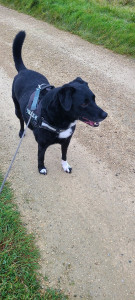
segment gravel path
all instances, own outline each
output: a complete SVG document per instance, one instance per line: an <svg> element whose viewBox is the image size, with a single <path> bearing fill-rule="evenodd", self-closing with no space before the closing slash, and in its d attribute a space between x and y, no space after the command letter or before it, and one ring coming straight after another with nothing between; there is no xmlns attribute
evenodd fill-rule
<svg viewBox="0 0 135 300"><path fill-rule="evenodd" d="M135 145L135 124L134 120L135 112L134 96L135 92L135 61L115 54L107 50L84 41L78 37L59 30L43 22L34 19L30 17L0 6L0 109L1 115L0 138L0 153L1 169L5 174L19 141L18 135L19 123L14 113L14 108L11 98L12 79L16 73L12 57L12 42L14 37L19 30L26 30L27 35L23 49L23 58L27 67L43 73L53 85L58 86L70 81L79 76L86 80L96 96L97 103L109 114L108 118L96 129L79 122L68 152L68 160L74 170L71 175L64 173L61 169L61 159L60 146L56 145L49 148L46 155L46 165L48 169L48 176L40 176L37 171L37 146L32 132L28 130L8 179L11 183L15 193L15 199L21 214L23 222L29 232L35 233L36 241L41 253L41 272L46 278L46 282L41 284L60 289L69 295L69 299L130 300L135 299L135 175L134 155Z"/></svg>

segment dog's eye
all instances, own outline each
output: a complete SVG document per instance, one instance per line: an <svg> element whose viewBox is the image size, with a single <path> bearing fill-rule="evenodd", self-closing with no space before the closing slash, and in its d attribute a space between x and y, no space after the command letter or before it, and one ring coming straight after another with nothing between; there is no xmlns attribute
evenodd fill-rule
<svg viewBox="0 0 135 300"><path fill-rule="evenodd" d="M83 104L80 104L82 105L80 106L84 108L88 106L89 102L88 98L87 100L86 98Z"/></svg>

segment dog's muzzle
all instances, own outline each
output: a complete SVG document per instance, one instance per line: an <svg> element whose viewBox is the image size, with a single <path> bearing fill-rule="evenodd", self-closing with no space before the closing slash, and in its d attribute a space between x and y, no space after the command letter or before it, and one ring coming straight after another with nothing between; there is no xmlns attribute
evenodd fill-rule
<svg viewBox="0 0 135 300"><path fill-rule="evenodd" d="M107 113L103 111L102 112L100 119L99 119L96 121L92 121L85 117L81 116L79 119L83 122L93 127L98 127L100 122L104 120L107 116Z"/></svg>
<svg viewBox="0 0 135 300"><path fill-rule="evenodd" d="M93 127L98 127L99 126L99 122L95 122L91 121L86 118L82 118L82 121L87 124Z"/></svg>

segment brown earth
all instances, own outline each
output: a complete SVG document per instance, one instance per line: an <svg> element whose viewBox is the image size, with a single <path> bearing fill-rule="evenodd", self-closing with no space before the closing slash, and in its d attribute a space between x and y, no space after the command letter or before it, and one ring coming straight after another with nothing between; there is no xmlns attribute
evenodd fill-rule
<svg viewBox="0 0 135 300"><path fill-rule="evenodd" d="M100 47L91 44L74 35L58 30L54 27L30 17L0 6L0 113L1 118L0 133L0 151L1 169L5 174L19 142L18 132L19 128L19 122L15 116L11 95L12 80L16 72L12 57L12 42L14 37L19 30L26 30L27 35L23 49L23 58L27 67L43 73L53 85L58 86L70 81L79 76L86 80L95 94L98 105L108 112L108 118L96 129L79 122L68 152L68 161L74 169L71 175L64 173L61 169L61 156L59 144L48 148L46 156L47 176L38 175L37 166L37 146L32 132L28 129L8 179L11 183L15 194L15 199L22 217L23 222L29 232L34 233L41 255L41 272L47 280L42 282L43 286L47 286L60 289L69 295L69 299L131 300L135 299L135 180L135 167L134 162L135 138L134 134L135 128L135 107L134 103L135 89L135 61L129 58L120 56Z"/></svg>

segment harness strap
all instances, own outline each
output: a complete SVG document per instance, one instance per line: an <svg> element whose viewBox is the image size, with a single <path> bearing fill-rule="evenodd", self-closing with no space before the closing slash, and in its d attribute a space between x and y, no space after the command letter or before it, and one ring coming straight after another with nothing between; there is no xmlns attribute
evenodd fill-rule
<svg viewBox="0 0 135 300"><path fill-rule="evenodd" d="M42 85L38 85L38 87L37 87L35 92L33 101L31 106L31 110L33 111L36 110L37 106L40 93L40 91L46 89L48 91L53 88L55 87L49 84L40 84Z"/></svg>
<svg viewBox="0 0 135 300"><path fill-rule="evenodd" d="M38 127L51 131L56 132L56 134L63 133L67 131L68 129L72 129L73 130L76 124L76 121L72 122L67 129L61 129L54 127L50 126L42 117L42 121L40 126Z"/></svg>
<svg viewBox="0 0 135 300"><path fill-rule="evenodd" d="M37 88L36 89L36 90L33 101L31 107L32 112L34 110L36 110L37 104L39 97L40 91L40 87L39 87Z"/></svg>
<svg viewBox="0 0 135 300"><path fill-rule="evenodd" d="M40 128L47 129L51 131L57 132L57 129L49 125L46 121L42 119L42 121L40 127Z"/></svg>

